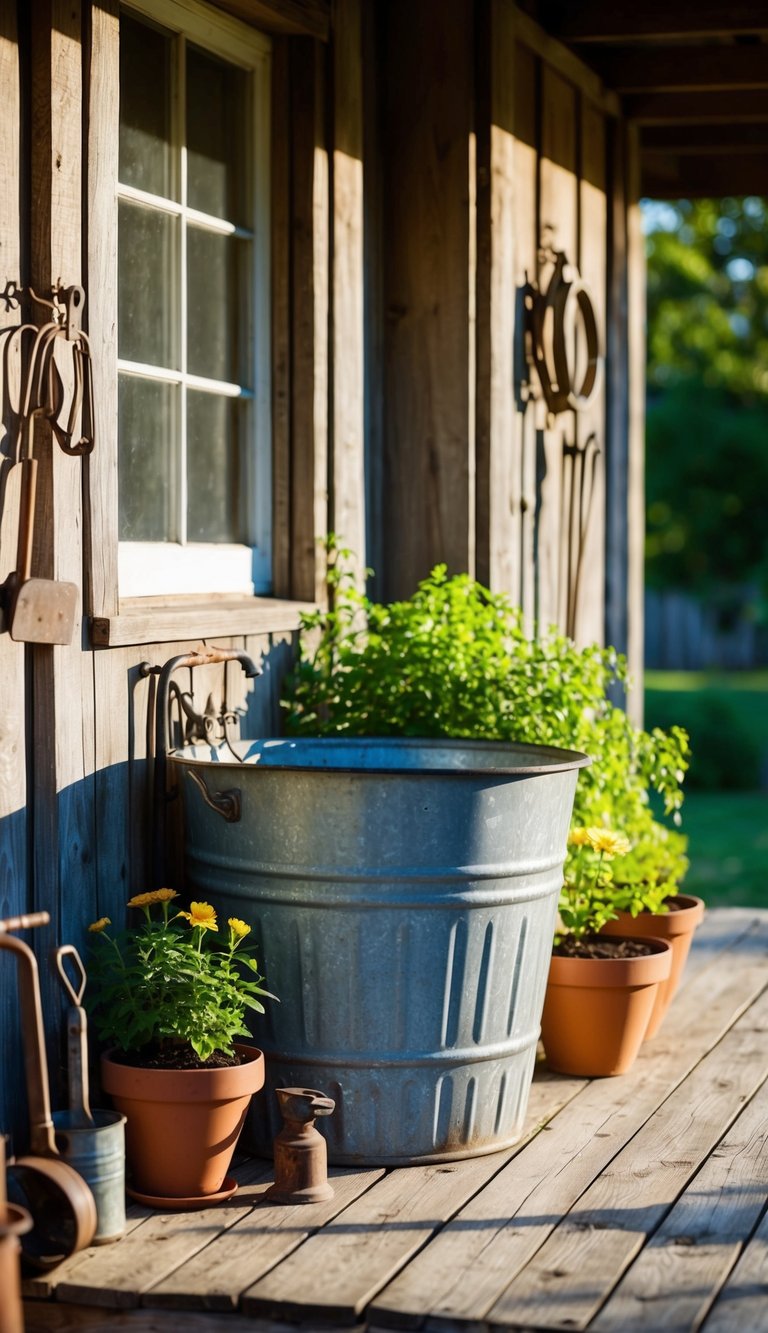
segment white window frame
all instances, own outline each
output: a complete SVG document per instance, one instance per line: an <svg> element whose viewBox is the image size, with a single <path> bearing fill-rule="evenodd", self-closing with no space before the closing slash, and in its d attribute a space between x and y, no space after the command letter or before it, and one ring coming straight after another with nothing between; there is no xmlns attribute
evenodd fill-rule
<svg viewBox="0 0 768 1333"><path fill-rule="evenodd" d="M179 302L182 348L179 372L118 359L117 368L121 374L135 374L179 385L182 397L181 428L180 511L186 513L185 441L186 433L185 393L190 388L246 400L247 422L242 481L246 489L246 524L251 544L120 541L118 548L118 585L120 598L221 593L262 593L271 591L272 495L270 299L270 87L271 43L267 36L197 0L129 0L120 10L155 23L180 38L179 70L186 69L185 49L186 41L252 73L252 160L253 274L244 330L249 352L252 389L188 374L186 367L186 283L180 281ZM116 182L117 199L146 203L223 235L238 235L235 225L186 207L186 145L180 141L185 102L184 82L177 69L176 100L171 123L181 161L180 202L174 202ZM182 226L180 274L186 277L186 228Z"/></svg>

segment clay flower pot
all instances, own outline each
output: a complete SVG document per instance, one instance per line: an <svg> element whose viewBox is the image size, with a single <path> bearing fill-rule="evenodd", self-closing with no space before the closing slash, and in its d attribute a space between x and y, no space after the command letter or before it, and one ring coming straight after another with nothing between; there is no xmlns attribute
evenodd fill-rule
<svg viewBox="0 0 768 1333"><path fill-rule="evenodd" d="M126 1116L126 1155L130 1178L129 1193L144 1202L172 1206L212 1203L234 1192L235 1184L226 1176L252 1095L264 1084L264 1058L260 1049L238 1044L234 1049L244 1059L240 1065L217 1068L180 1070L144 1068L119 1063L108 1055L102 1056L102 1086L111 1096L115 1107Z"/></svg>
<svg viewBox="0 0 768 1333"><path fill-rule="evenodd" d="M660 984L651 1018L646 1034L646 1039L654 1036L679 985L694 933L703 918L704 910L704 900L692 895L678 894L671 897L666 901L678 905L667 913L640 912L635 918L628 912L619 912L617 919L611 921L604 926L601 933L632 938L644 938L653 937L668 940L672 948L672 964L669 979Z"/></svg>
<svg viewBox="0 0 768 1333"><path fill-rule="evenodd" d="M652 952L642 956L626 958L589 958L552 956L542 1018L541 1035L549 1067L558 1072L587 1077L623 1074L631 1067L641 1046L653 1009L659 985L669 977L673 950L666 940L648 939Z"/></svg>

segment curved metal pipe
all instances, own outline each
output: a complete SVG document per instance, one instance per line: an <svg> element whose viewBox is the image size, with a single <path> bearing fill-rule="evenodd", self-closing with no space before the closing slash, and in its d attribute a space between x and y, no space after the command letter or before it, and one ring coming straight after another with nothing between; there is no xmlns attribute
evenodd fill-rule
<svg viewBox="0 0 768 1333"><path fill-rule="evenodd" d="M153 822L153 869L158 888L163 885L166 868L165 845L165 813L169 798L167 791L167 756L170 750L169 695L171 678L178 669L185 667L192 669L196 667L238 661L248 679L262 675L262 668L243 650L212 648L180 654L170 659L160 670L157 685L155 707L155 744ZM142 674L148 674L154 669L145 662L142 666Z"/></svg>

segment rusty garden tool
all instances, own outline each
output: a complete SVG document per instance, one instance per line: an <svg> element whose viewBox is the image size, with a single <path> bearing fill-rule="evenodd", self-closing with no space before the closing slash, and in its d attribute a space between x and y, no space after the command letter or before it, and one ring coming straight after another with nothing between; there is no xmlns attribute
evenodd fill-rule
<svg viewBox="0 0 768 1333"><path fill-rule="evenodd" d="M85 1011L81 1004L86 984L86 975L80 955L73 945L64 945L55 950L56 965L66 993L72 1002L67 1014L69 1116L71 1125L77 1128L93 1127L94 1121L89 1102L87 1023ZM65 966L66 958L71 958L77 973L77 990L73 985Z"/></svg>
<svg viewBox="0 0 768 1333"><path fill-rule="evenodd" d="M10 635L15 641L67 645L72 639L77 605L78 589L74 583L31 577L38 466L33 450L35 423L41 412L35 411L26 421L26 456L22 458L22 492L17 551L17 568L8 578L3 588Z"/></svg>
<svg viewBox="0 0 768 1333"><path fill-rule="evenodd" d="M89 1096L87 1027L86 1013L81 1003L87 983L85 969L77 949L70 944L55 949L56 965L66 993L71 1003L67 1013L68 1055L68 1110L53 1113L57 1147L64 1160L77 1170L92 1191L95 1200L98 1221L92 1244L106 1244L121 1238L125 1229L125 1116L116 1111L91 1110ZM67 968L67 959L77 978L74 986Z"/></svg>
<svg viewBox="0 0 768 1333"><path fill-rule="evenodd" d="M12 1203L27 1209L32 1216L34 1225L21 1241L24 1258L34 1267L47 1270L92 1242L97 1226L96 1206L92 1192L80 1175L59 1157L51 1114L47 1070L44 1054L44 1034L37 962L31 949L7 930L8 922L0 930L0 949L15 953L18 966L22 1030L25 1050L25 1068L31 1127L30 1136L30 1153L9 1164L7 1175L9 1196ZM27 922L42 924L41 915L37 918L27 918Z"/></svg>
<svg viewBox="0 0 768 1333"><path fill-rule="evenodd" d="M275 1181L264 1197L272 1202L291 1204L308 1204L326 1201L333 1197L334 1191L327 1179L327 1150L325 1140L315 1127L315 1118L333 1113L335 1101L315 1089L297 1088L275 1089L284 1123L274 1142Z"/></svg>

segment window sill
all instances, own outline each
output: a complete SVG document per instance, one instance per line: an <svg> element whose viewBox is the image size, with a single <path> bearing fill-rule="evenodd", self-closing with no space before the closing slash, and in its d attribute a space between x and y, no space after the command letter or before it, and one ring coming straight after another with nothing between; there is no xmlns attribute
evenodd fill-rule
<svg viewBox="0 0 768 1333"><path fill-rule="evenodd" d="M181 597L171 600L152 598L131 599L121 602L117 616L91 618L91 641L93 647L118 647L142 644L173 643L215 637L229 637L253 634L288 632L299 630L301 612L315 609L310 603L260 597L200 598Z"/></svg>

